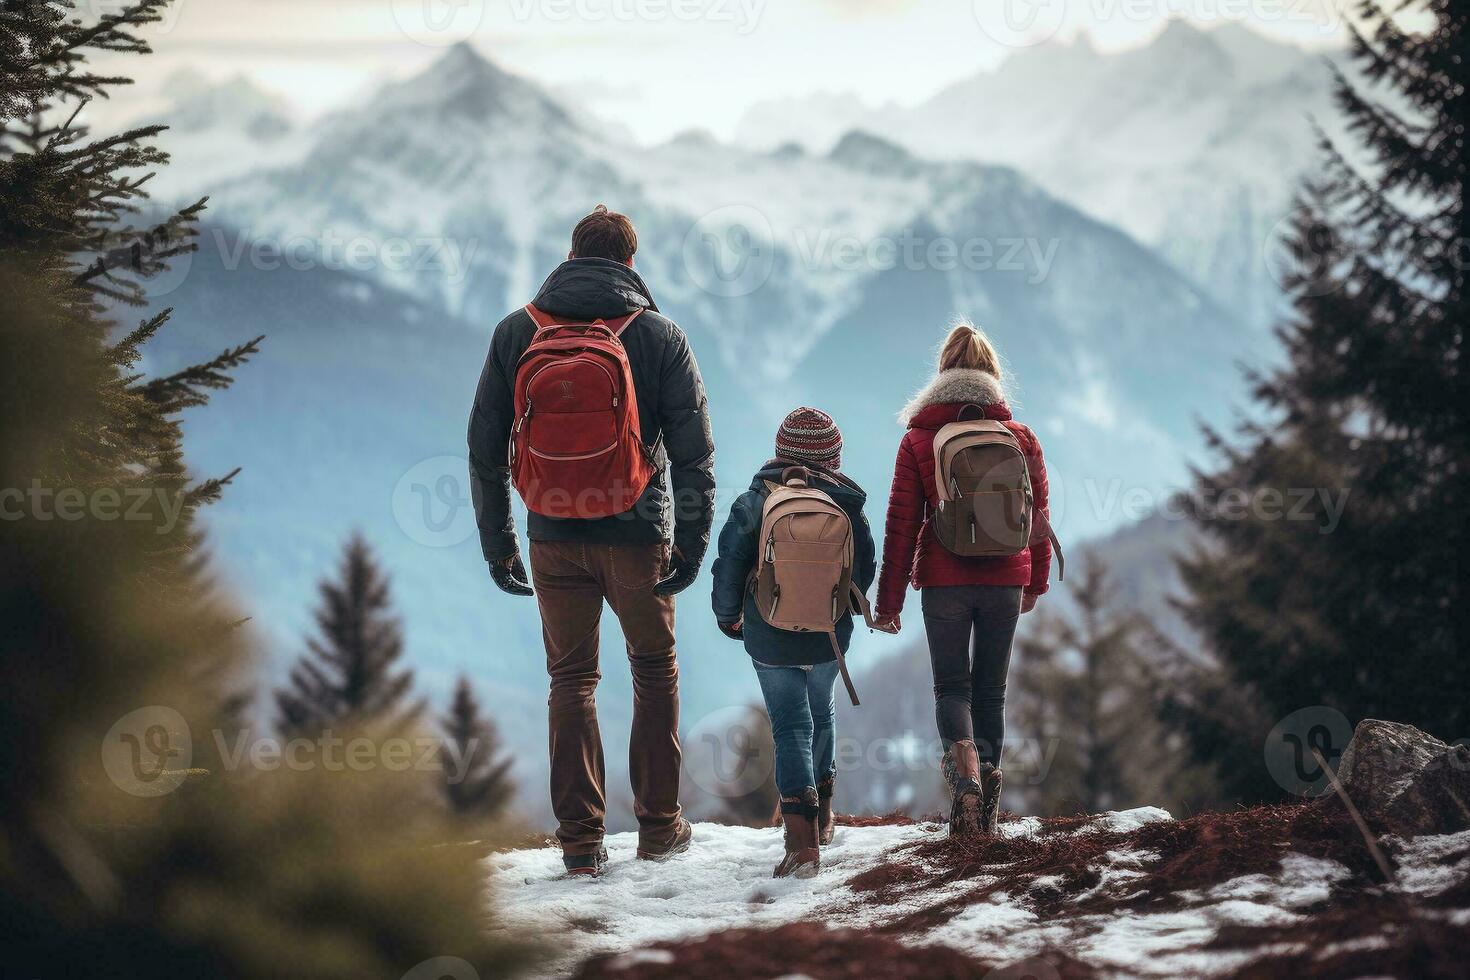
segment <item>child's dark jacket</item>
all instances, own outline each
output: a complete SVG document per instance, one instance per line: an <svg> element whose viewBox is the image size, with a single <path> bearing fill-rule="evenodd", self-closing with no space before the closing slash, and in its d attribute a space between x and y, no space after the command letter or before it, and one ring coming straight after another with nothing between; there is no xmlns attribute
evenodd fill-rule
<svg viewBox="0 0 1470 980"><path fill-rule="evenodd" d="M746 650L755 661L776 666L814 665L835 660L828 636L822 633L802 633L774 628L763 620L747 585L759 553L758 539L764 504L769 491L766 481L779 484L783 470L793 463L772 459L754 476L750 488L735 500L718 540L718 555L713 565L713 609L718 622L728 625L742 619ZM824 491L846 512L852 524L854 550L853 581L866 593L876 575L875 545L869 524L863 510L867 494L846 476L809 467L813 486ZM837 641L846 653L853 631L852 610L848 609L836 625Z"/></svg>

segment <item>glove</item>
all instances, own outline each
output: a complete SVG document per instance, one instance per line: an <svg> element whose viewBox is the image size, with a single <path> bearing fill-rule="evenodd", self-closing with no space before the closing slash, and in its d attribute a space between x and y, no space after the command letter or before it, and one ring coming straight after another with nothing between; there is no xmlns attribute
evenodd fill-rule
<svg viewBox="0 0 1470 980"><path fill-rule="evenodd" d="M492 580L499 589L509 594L519 596L530 596L534 594L525 568L519 554L513 554L505 560L489 562Z"/></svg>
<svg viewBox="0 0 1470 980"><path fill-rule="evenodd" d="M680 548L674 547L668 572L654 587L655 594L661 596L673 596L684 590L696 580L699 570L699 559L690 560Z"/></svg>
<svg viewBox="0 0 1470 980"><path fill-rule="evenodd" d="M733 640L743 641L743 624L740 620L730 623L721 622L717 624L722 633Z"/></svg>
<svg viewBox="0 0 1470 980"><path fill-rule="evenodd" d="M1038 595L1028 593L1023 595L1020 610L1021 614L1029 613L1036 607L1039 597Z"/></svg>

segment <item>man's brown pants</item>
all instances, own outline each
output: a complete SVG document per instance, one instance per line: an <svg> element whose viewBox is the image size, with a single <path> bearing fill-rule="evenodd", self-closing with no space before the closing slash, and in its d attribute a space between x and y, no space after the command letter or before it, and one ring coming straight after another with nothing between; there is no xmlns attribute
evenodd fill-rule
<svg viewBox="0 0 1470 980"><path fill-rule="evenodd" d="M533 584L539 604L550 679L549 714L552 807L559 822L557 836L567 856L594 853L602 844L606 806L604 759L594 696L599 679L599 626L604 598L619 618L633 675L634 701L629 760L635 814L640 824L640 846L659 850L672 840L681 814L678 799L680 772L678 673L675 651L673 597L658 597L652 589L664 571L668 546L661 544L614 545L532 541L530 550Z"/></svg>

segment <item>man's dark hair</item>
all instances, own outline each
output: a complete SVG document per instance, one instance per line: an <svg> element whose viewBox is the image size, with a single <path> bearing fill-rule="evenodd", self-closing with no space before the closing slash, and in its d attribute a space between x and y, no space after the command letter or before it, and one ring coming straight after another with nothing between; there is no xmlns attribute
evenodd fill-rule
<svg viewBox="0 0 1470 980"><path fill-rule="evenodd" d="M623 262L629 261L637 251L637 236L631 220L625 215L611 211L603 204L598 204L592 212L578 222L572 233L572 258L598 257Z"/></svg>

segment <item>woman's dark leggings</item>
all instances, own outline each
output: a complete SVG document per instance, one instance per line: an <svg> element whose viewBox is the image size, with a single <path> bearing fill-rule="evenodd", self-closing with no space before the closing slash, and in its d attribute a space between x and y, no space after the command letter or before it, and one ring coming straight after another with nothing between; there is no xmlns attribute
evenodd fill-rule
<svg viewBox="0 0 1470 980"><path fill-rule="evenodd" d="M980 761L999 765L1004 731L1004 704L1011 647L1020 613L1022 587L973 585L928 587L921 589L922 608L933 670L937 725L946 750L952 742L974 739Z"/></svg>

